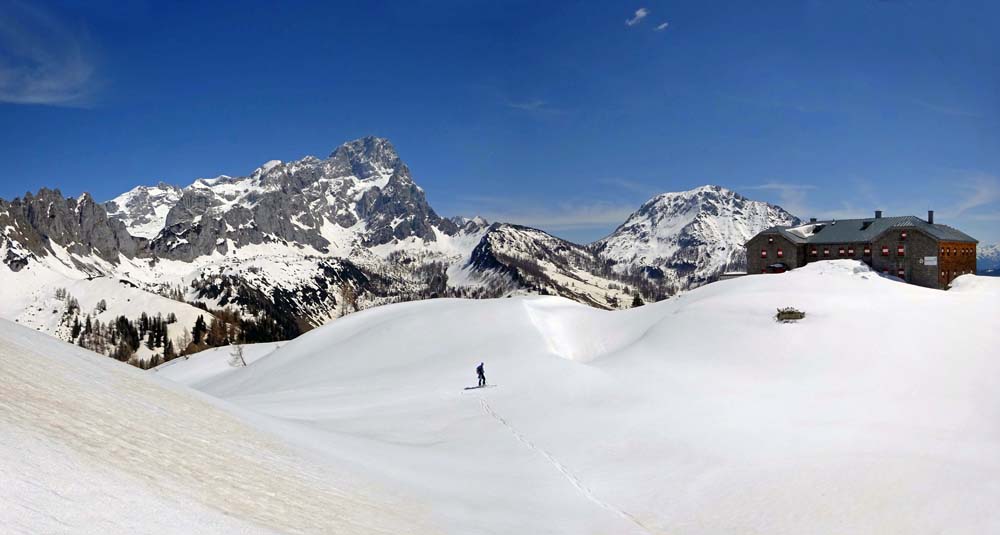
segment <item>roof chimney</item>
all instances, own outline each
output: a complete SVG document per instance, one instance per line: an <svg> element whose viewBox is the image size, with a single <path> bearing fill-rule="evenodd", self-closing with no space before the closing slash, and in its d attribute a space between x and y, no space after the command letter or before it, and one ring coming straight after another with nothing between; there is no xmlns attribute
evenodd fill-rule
<svg viewBox="0 0 1000 535"><path fill-rule="evenodd" d="M928 210L927 221L928 223L933 224L934 224L934 211L932 210Z"/></svg>
<svg viewBox="0 0 1000 535"><path fill-rule="evenodd" d="M813 217L811 217L809 221L811 222L809 223L815 223L817 222L817 218Z"/></svg>
<svg viewBox="0 0 1000 535"><path fill-rule="evenodd" d="M875 218L877 219L882 218L882 211L880 210L875 210Z"/></svg>

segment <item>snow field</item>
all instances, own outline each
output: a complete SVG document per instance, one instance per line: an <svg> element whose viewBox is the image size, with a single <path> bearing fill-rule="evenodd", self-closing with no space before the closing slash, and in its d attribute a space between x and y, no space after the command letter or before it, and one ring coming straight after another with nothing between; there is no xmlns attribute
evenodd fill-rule
<svg viewBox="0 0 1000 535"><path fill-rule="evenodd" d="M375 479L432 504L434 522L450 533L982 533L1000 529L1000 515L992 505L1000 501L1000 402L992 380L1000 374L1000 304L994 279L962 277L951 292L924 289L882 278L857 262L833 260L778 275L745 277L713 284L668 301L624 312L600 312L555 297L483 301L435 300L372 309L346 317L288 343L243 370L198 378L199 390L298 427L292 439L324 459L350 459ZM796 306L808 313L798 324L778 324L772 317L779 306ZM481 360L493 388L466 391Z"/></svg>
<svg viewBox="0 0 1000 535"><path fill-rule="evenodd" d="M239 410L143 372L0 320L0 476L5 484L0 486L0 523L8 533L421 533L422 512L417 502L394 500L392 492L372 485L344 462L334 471L330 463L316 464L267 428L262 418L251 426Z"/></svg>

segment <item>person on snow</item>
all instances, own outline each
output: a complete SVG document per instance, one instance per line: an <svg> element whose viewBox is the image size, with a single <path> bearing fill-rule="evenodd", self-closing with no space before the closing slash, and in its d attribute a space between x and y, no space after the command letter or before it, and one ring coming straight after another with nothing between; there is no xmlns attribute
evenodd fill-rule
<svg viewBox="0 0 1000 535"><path fill-rule="evenodd" d="M480 363L476 369L479 382L477 386L482 387L486 385L486 381L484 369L484 364Z"/></svg>

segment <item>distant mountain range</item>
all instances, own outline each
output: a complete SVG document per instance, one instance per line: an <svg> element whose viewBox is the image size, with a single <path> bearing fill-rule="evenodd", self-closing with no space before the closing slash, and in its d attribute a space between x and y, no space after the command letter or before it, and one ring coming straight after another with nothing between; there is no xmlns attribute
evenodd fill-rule
<svg viewBox="0 0 1000 535"><path fill-rule="evenodd" d="M600 308L625 308L639 300L657 300L716 279L722 272L745 267L743 243L763 228L799 220L778 206L749 199L719 186L705 186L686 192L660 194L644 204L610 235L590 245L574 244L537 229L506 223L490 223L480 218L443 218L434 211L388 139L369 137L342 144L325 159L310 156L293 162L269 161L247 176L198 179L184 189L166 184L140 186L106 203L96 203L88 194L71 199L51 189L0 203L0 282L12 292L0 315L75 342L73 321L90 316L105 321L151 315L188 306L180 315L188 320L228 309L257 322L264 338L287 338L356 310L390 302L438 297L499 297L517 294L556 294ZM47 317L55 288L65 288L80 301L91 301L96 283L114 282L127 297L98 312L81 303L78 311ZM173 331L186 332L192 325L178 325Z"/></svg>
<svg viewBox="0 0 1000 535"><path fill-rule="evenodd" d="M994 276L1000 276L1000 244L984 245L981 243L977 249L977 272L980 274Z"/></svg>

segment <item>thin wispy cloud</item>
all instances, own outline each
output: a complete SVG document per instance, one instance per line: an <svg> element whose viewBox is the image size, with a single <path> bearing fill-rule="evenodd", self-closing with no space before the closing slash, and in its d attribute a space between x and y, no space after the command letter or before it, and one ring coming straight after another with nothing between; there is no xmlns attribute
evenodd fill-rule
<svg viewBox="0 0 1000 535"><path fill-rule="evenodd" d="M802 217L809 217L803 214L809 213L807 198L807 193L811 190L817 189L813 185L798 183L793 183L772 181L742 188L743 190L754 191L768 191L775 192L778 196L781 207L795 215Z"/></svg>
<svg viewBox="0 0 1000 535"><path fill-rule="evenodd" d="M537 111L546 109L546 102L541 100L533 100L522 102L515 102L509 101L505 104L511 108L527 111Z"/></svg>
<svg viewBox="0 0 1000 535"><path fill-rule="evenodd" d="M52 13L36 5L14 1L0 3L0 102L24 104L83 105L91 94L94 82L94 64L88 52L88 40L85 31L60 19Z"/></svg>
<svg viewBox="0 0 1000 535"><path fill-rule="evenodd" d="M949 210L955 217L961 217L979 208L996 204L1000 204L1000 178L989 175L982 174L967 178L958 189L962 195L956 204Z"/></svg>
<svg viewBox="0 0 1000 535"><path fill-rule="evenodd" d="M803 113L818 112L822 110L814 106L808 106L801 103L783 99L776 99L768 97L743 96L720 92L715 93L722 99L743 104L750 104L758 107L772 109L788 109Z"/></svg>
<svg viewBox="0 0 1000 535"><path fill-rule="evenodd" d="M648 16L649 10L643 7L635 11L635 13L633 17L625 21L627 26L633 26L641 22L644 18Z"/></svg>
<svg viewBox="0 0 1000 535"><path fill-rule="evenodd" d="M605 185L628 193L637 194L647 198L657 193L656 188L647 184L621 178L608 178L595 181L599 184Z"/></svg>
<svg viewBox="0 0 1000 535"><path fill-rule="evenodd" d="M655 27L654 30L658 32L666 30L668 28L669 24L668 22L663 22Z"/></svg>
<svg viewBox="0 0 1000 535"><path fill-rule="evenodd" d="M918 99L911 99L912 102L921 108L941 114L959 117L979 117L978 113L973 112L957 107L937 104Z"/></svg>
<svg viewBox="0 0 1000 535"><path fill-rule="evenodd" d="M466 196L458 199L458 203L462 205L458 212L477 214L492 222L505 222L540 228L547 231L556 231L603 228L612 228L620 224L637 209L637 205L632 203L585 199L577 199L548 204L541 204L534 200L505 198L482 196Z"/></svg>
<svg viewBox="0 0 1000 535"><path fill-rule="evenodd" d="M504 100L505 107L523 112L530 113L539 116L544 116L561 115L567 113L566 110L554 107L549 102L539 99L530 99L532 100L520 101Z"/></svg>

